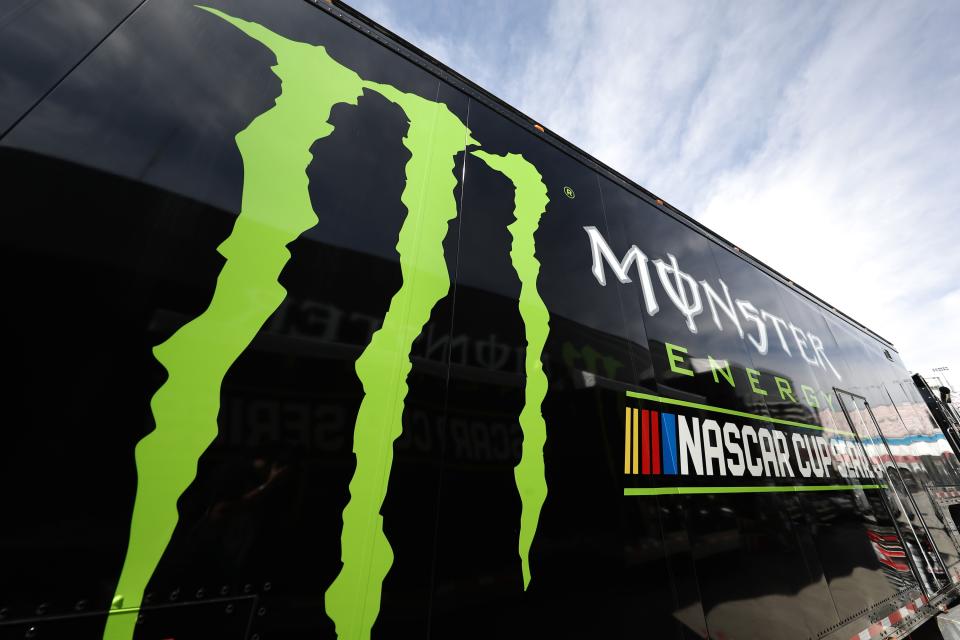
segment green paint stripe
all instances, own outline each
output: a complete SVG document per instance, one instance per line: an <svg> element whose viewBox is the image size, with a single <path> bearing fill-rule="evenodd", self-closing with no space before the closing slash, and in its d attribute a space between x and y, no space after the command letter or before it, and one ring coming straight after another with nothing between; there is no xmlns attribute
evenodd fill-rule
<svg viewBox="0 0 960 640"><path fill-rule="evenodd" d="M217 435L221 385L225 374L287 295L277 277L290 258L289 244L318 222L309 194L306 170L313 158L310 148L315 141L330 134L334 127L327 122L332 107L339 103L355 104L362 91L361 78L329 57L323 47L288 40L255 23L237 19L215 9L200 7L224 20L269 49L277 58L272 70L282 83L275 105L255 118L235 139L245 169L241 209L229 237L216 249L226 259L208 307L152 351L168 377L150 401L156 428L136 445L137 487L127 551L113 602L123 609L138 609L145 589L167 547L178 521L177 501L196 476L198 460ZM104 640L131 640L137 616L109 616L104 632Z"/></svg>
<svg viewBox="0 0 960 640"><path fill-rule="evenodd" d="M128 607L126 608L116 608L112 609L107 612L108 616L112 616L118 614L127 614L141 611L140 610L140 607Z"/></svg>
<svg viewBox="0 0 960 640"><path fill-rule="evenodd" d="M402 281L389 306L382 325L354 365L365 392L355 422L353 446L357 464L349 486L350 498L343 512L341 540L342 569L325 594L326 611L335 624L338 638L349 640L368 639L380 609L382 584L393 562L393 551L383 531L383 518L380 512L385 498L393 460L393 443L402 434L402 416L408 389L407 378L413 366L410 357L413 343L429 320L432 309L450 290L450 279L442 247L450 222L458 215L454 190L458 181L453 172L456 155L473 143L465 124L443 104L376 83L364 82L364 87L370 88L402 108L410 123L403 145L412 153L405 167L406 184L400 198L407 210L396 247L399 254Z"/></svg>
<svg viewBox="0 0 960 640"><path fill-rule="evenodd" d="M626 395L633 398L648 400L671 405L703 410L773 423L826 432L849 436L855 436L853 432L832 429L817 425L809 424L751 413L686 401L627 390Z"/></svg>
<svg viewBox="0 0 960 640"><path fill-rule="evenodd" d="M514 471L516 485L521 499L521 519L518 545L525 590L529 587L531 577L529 554L538 525L540 514L547 495L543 450L547 438L546 427L541 408L548 389L548 381L542 365L542 354L549 331L549 313L537 290L537 280L541 266L536 257L534 237L549 200L546 186L536 168L519 154L508 154L500 156L477 150L471 153L509 179L515 187L514 216L516 220L507 227L513 239L510 254L513 266L521 283L519 310L523 322L526 340L524 405L519 417L523 438L521 457Z"/></svg>
<svg viewBox="0 0 960 640"><path fill-rule="evenodd" d="M781 486L705 487L701 486L695 487L667 487L645 488L624 488L623 496L677 495L703 494L762 493L818 492L823 491L829 491L886 489L887 485L873 484L861 484L857 485L813 485Z"/></svg>

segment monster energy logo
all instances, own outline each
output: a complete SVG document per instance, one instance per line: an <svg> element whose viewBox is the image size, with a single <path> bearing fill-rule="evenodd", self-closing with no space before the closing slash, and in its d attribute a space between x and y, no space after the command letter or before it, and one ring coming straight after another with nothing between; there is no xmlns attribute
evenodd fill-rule
<svg viewBox="0 0 960 640"><path fill-rule="evenodd" d="M224 375L287 296L277 277L291 256L287 245L318 222L309 197L306 169L313 159L310 149L314 142L333 133L329 112L337 104L355 105L365 88L378 93L404 110L410 125L403 143L411 153L401 200L408 211L397 241L403 283L392 298L383 323L355 364L364 392L353 433L356 468L349 487L351 497L344 510L341 543L342 570L325 593L325 607L341 638L368 638L379 611L381 587L394 558L379 515L388 487L394 440L400 436L412 344L423 329L435 304L449 293L450 283L442 249L448 223L456 217L454 156L476 143L467 127L446 105L364 79L329 56L324 47L289 40L259 25L202 6L268 48L277 58L273 70L283 86L274 106L256 118L235 137L245 167L241 210L230 235L217 249L226 259L208 308L153 350L169 376L150 401L156 428L136 446L138 482L128 548L104 636L105 640L130 640L145 590L178 522L177 500L196 477L198 460L217 435L220 390ZM548 202L547 190L537 169L518 154L494 155L475 148L469 152L511 181L515 187L514 222L507 227L512 237L510 256L521 284L519 307L527 339L525 403L519 418L524 437L521 459L514 474L522 505L518 546L525 589L530 581L529 553L547 491L542 451L547 436L541 408L548 386L541 359L550 319L536 286L540 266L535 256L534 235Z"/></svg>

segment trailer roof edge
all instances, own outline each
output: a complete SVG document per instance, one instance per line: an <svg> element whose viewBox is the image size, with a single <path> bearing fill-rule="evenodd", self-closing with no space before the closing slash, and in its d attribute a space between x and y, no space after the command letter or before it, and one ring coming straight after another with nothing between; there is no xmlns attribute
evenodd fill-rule
<svg viewBox="0 0 960 640"><path fill-rule="evenodd" d="M656 208L757 267L784 285L796 291L819 306L896 351L893 343L768 265L621 173L540 124L519 110L401 37L368 17L341 0L303 0L309 4L325 11L424 69L515 122L536 131L541 138L588 167L634 192Z"/></svg>

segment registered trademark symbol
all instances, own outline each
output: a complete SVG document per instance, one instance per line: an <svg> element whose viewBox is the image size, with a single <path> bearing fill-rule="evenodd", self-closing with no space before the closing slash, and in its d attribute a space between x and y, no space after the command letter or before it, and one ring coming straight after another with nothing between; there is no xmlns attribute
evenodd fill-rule
<svg viewBox="0 0 960 640"><path fill-rule="evenodd" d="M573 199L575 198L575 194L574 190L570 187L568 186L564 186L563 188L563 192L568 198Z"/></svg>

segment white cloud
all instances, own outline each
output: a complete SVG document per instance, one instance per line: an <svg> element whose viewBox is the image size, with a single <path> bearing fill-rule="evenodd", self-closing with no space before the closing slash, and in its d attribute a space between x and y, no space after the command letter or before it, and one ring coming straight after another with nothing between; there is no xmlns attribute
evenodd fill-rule
<svg viewBox="0 0 960 640"><path fill-rule="evenodd" d="M746 164L717 176L694 213L709 226L724 234L896 343L909 366L925 370L940 364L960 365L960 337L944 296L957 286L960 258L954 248L960 235L956 227L960 179L952 169L960 140L960 123L955 106L960 96L957 60L942 57L953 48L951 30L958 16L930 16L909 7L849 5L831 19L828 33L799 70L780 101L763 145Z"/></svg>
<svg viewBox="0 0 960 640"><path fill-rule="evenodd" d="M409 15L360 7L510 103L678 207L892 341L913 370L948 364L960 377L959 282L960 173L957 169L960 125L960 51L954 40L960 26L960 4L622 2L598 5L562 0L535 11L541 21L497 19L498 38L472 36L472 26L512 10L507 6L460 4L461 19L434 28L426 17L415 29Z"/></svg>

